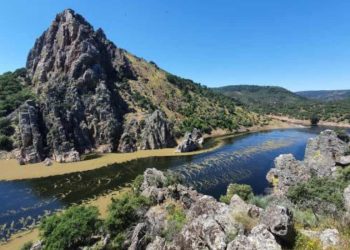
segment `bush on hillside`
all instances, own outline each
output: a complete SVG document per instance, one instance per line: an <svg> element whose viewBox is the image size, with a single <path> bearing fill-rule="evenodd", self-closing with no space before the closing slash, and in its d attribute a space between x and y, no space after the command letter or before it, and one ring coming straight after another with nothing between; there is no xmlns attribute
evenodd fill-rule
<svg viewBox="0 0 350 250"><path fill-rule="evenodd" d="M107 218L105 222L105 226L110 233L114 236L124 232L126 228L127 228L138 220L142 214L140 211L147 208L149 204L149 200L143 196L139 196L131 192L128 192L115 199L112 199L112 203L109 205Z"/></svg>
<svg viewBox="0 0 350 250"><path fill-rule="evenodd" d="M0 150L11 151L13 148L13 143L11 139L7 136L3 135L0 134Z"/></svg>
<svg viewBox="0 0 350 250"><path fill-rule="evenodd" d="M237 194L241 198L246 201L247 201L253 197L253 193L252 188L248 185L244 184L240 184L234 183L235 184L231 184L228 186L226 195L222 195L220 198L220 201L225 203L229 204L231 199L234 194Z"/></svg>
<svg viewBox="0 0 350 250"><path fill-rule="evenodd" d="M23 73L25 76L25 69L20 69L13 73L9 72L0 75L0 117L3 117L9 114L22 104L26 100L34 98L33 94L28 87L22 85L18 77L23 77Z"/></svg>
<svg viewBox="0 0 350 250"><path fill-rule="evenodd" d="M322 214L324 213L332 215L336 215L340 212L344 210L343 191L348 184L346 181L342 181L341 178L337 179L325 178L320 178L314 177L307 181L308 182L300 183L288 189L287 197L301 209L312 209L314 212Z"/></svg>
<svg viewBox="0 0 350 250"><path fill-rule="evenodd" d="M76 249L80 246L88 244L91 237L98 232L102 224L98 218L99 214L97 207L87 206L72 206L61 214L57 214L44 218L40 226L40 234L44 242L45 249Z"/></svg>

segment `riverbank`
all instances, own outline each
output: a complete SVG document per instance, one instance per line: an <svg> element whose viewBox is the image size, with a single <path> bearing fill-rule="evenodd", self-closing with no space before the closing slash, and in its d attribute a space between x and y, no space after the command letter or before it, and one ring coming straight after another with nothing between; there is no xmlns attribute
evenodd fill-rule
<svg viewBox="0 0 350 250"><path fill-rule="evenodd" d="M293 118L290 118L285 116L281 116L269 115L270 118L281 121L281 122L288 123L297 124L305 126L310 126L310 120L301 120ZM340 123L324 121L320 121L319 120L318 125L323 126L333 127L346 128L350 128L350 124L346 123Z"/></svg>
<svg viewBox="0 0 350 250"><path fill-rule="evenodd" d="M227 134L227 131L219 130L214 132L205 138L213 138L215 141L214 146L207 149L186 153L179 153L175 152L175 148L171 148L152 150L143 150L130 153L110 153L101 155L96 158L72 163L59 163L55 162L49 167L43 165L43 163L39 163L21 166L15 159L7 160L0 160L0 181L4 180L8 181L13 180L19 180L37 178L60 175L91 170L107 166L108 165L116 163L122 163L141 158L154 157L196 155L210 151L220 147L221 143L220 144L221 139L247 133L277 129L282 129L299 127L301 126L291 123L285 122L275 119L273 119L268 125L262 126L254 126L247 129L246 128L239 130L233 134Z"/></svg>

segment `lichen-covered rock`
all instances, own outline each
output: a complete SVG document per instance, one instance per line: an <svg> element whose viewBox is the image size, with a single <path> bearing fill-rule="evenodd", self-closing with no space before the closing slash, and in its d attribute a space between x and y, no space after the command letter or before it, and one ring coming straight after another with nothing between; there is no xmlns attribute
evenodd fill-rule
<svg viewBox="0 0 350 250"><path fill-rule="evenodd" d="M336 163L342 166L346 166L350 165L350 155L346 155L348 156L341 156L337 161Z"/></svg>
<svg viewBox="0 0 350 250"><path fill-rule="evenodd" d="M159 110L155 110L145 121L145 126L142 131L141 138L140 149L145 150L151 149L155 149L168 148L176 146L176 142L173 133L173 124L166 119L164 113Z"/></svg>
<svg viewBox="0 0 350 250"><path fill-rule="evenodd" d="M41 250L45 247L43 247L43 243L41 240L36 242L31 246L30 250Z"/></svg>
<svg viewBox="0 0 350 250"><path fill-rule="evenodd" d="M75 162L80 161L80 156L79 152L78 152L74 150L69 150L71 151L61 152L56 152L53 154L53 158L56 162L63 163Z"/></svg>
<svg viewBox="0 0 350 250"><path fill-rule="evenodd" d="M235 240L234 240L228 244L227 250L279 250L283 249L281 247L276 241L275 237L270 233L265 225L260 224L253 228L251 232L248 236L242 235L237 236Z"/></svg>
<svg viewBox="0 0 350 250"><path fill-rule="evenodd" d="M146 250L161 250L165 249L165 245L166 243L165 239L158 236L156 236L155 240L151 243L147 245Z"/></svg>
<svg viewBox="0 0 350 250"><path fill-rule="evenodd" d="M349 147L345 142L339 139L334 131L330 130L325 130L320 133L317 137L309 139L306 148L304 161L307 168L314 174L319 177L323 177L332 176L336 171L336 164L344 154L348 151Z"/></svg>
<svg viewBox="0 0 350 250"><path fill-rule="evenodd" d="M34 101L29 100L24 103L18 110L18 116L19 120L18 127L18 131L19 135L17 136L19 141L16 143L19 145L20 151L19 162L26 164L27 163L32 163L39 162L43 160L44 152L43 138L41 133L42 127L42 123L41 118L39 112L39 108Z"/></svg>
<svg viewBox="0 0 350 250"><path fill-rule="evenodd" d="M319 177L337 177L337 169L341 167L336 164L346 165L348 160L346 154L350 147L343 141L339 139L334 131L330 130L325 130L316 137L308 140L305 152L305 157L303 161L297 161L292 154L279 155L275 160L275 167L269 171L266 177L269 182L273 184L274 188L274 194L284 196L289 188L295 184L307 181L312 175Z"/></svg>
<svg viewBox="0 0 350 250"><path fill-rule="evenodd" d="M51 166L52 164L52 160L50 158L46 158L43 163L44 163L45 166Z"/></svg>
<svg viewBox="0 0 350 250"><path fill-rule="evenodd" d="M194 128L192 132L187 132L184 137L183 141L179 144L176 150L178 152L189 152L197 150L200 148L203 142L203 138L201 133L198 129Z"/></svg>
<svg viewBox="0 0 350 250"><path fill-rule="evenodd" d="M295 236L295 232L293 224L293 215L291 211L287 208L282 206L274 205L270 205L272 206L267 207L263 213L260 218L261 223L266 225L269 231L275 236L281 240L289 243L294 241Z"/></svg>
<svg viewBox="0 0 350 250"><path fill-rule="evenodd" d="M325 230L321 232L319 237L321 242L322 242L323 249L328 249L329 247L333 247L338 245L340 243L340 239L338 230L336 229L325 229Z"/></svg>
<svg viewBox="0 0 350 250"><path fill-rule="evenodd" d="M309 169L301 162L296 160L292 154L283 154L274 159L274 168L271 168L267 175L267 180L274 185L274 190L276 194L283 195L288 191L289 187L294 185L297 183L303 182L309 179L311 175Z"/></svg>
<svg viewBox="0 0 350 250"><path fill-rule="evenodd" d="M120 139L118 149L119 152L132 152L137 151L137 142L139 139L141 133L141 129L139 124L137 120L133 119L125 126L124 131Z"/></svg>
<svg viewBox="0 0 350 250"><path fill-rule="evenodd" d="M131 243L128 249L128 250L132 250L145 249L147 242L145 238L146 233L148 228L146 223L138 223L135 228L132 235L131 239Z"/></svg>

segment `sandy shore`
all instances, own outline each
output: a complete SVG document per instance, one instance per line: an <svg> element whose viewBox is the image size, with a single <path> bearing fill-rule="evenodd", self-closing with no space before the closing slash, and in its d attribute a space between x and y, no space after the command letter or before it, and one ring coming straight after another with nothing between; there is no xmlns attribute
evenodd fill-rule
<svg viewBox="0 0 350 250"><path fill-rule="evenodd" d="M282 122L289 123L298 124L306 126L310 126L310 120L302 120L291 118L285 116L281 116L269 115L270 118L281 121ZM319 121L318 125L323 126L335 127L346 128L350 128L350 124L348 123L340 123L324 121Z"/></svg>
<svg viewBox="0 0 350 250"><path fill-rule="evenodd" d="M270 124L262 127L257 126L249 128L249 130L245 129L238 131L238 133L225 136L224 137L225 131L214 131L211 136L216 138L218 141L213 148L186 153L176 153L174 148L170 148L154 150L143 150L130 153L113 153L105 154L98 158L72 163L60 163L54 162L52 166L48 167L44 166L43 163L39 163L20 166L16 160L0 160L0 180L11 180L28 179L52 176L57 175L61 175L69 173L86 171L95 169L115 163L121 163L141 158L151 157L191 155L200 154L214 149L220 146L220 139L230 136L234 136L246 132L255 132L259 131L277 129L297 127L295 124L283 122L278 120L273 120Z"/></svg>
<svg viewBox="0 0 350 250"><path fill-rule="evenodd" d="M91 170L106 166L115 163L121 163L141 158L160 156L174 156L198 154L208 151L209 150L203 150L187 153L176 153L174 148L165 148L167 149L147 150L143 150L130 153L110 153L102 155L97 158L78 162L68 163L60 163L54 162L51 166L47 167L42 163L37 163L20 166L17 161L13 159L9 160L0 160L0 180L13 180L37 178L57 175L61 175L69 173L85 171Z"/></svg>

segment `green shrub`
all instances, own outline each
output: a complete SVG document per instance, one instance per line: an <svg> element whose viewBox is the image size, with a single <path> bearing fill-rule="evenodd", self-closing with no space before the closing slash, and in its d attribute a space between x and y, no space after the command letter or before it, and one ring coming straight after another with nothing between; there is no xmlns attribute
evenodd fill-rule
<svg viewBox="0 0 350 250"><path fill-rule="evenodd" d="M270 201L270 196L267 196L260 195L256 196L252 196L249 200L249 204L250 203L264 209L267 207Z"/></svg>
<svg viewBox="0 0 350 250"><path fill-rule="evenodd" d="M139 211L146 208L150 203L148 199L142 196L138 196L131 192L129 192L122 195L116 199L112 199L112 203L109 205L107 218L105 222L105 226L110 233L115 236L125 231L125 229L138 220L140 215Z"/></svg>
<svg viewBox="0 0 350 250"><path fill-rule="evenodd" d="M0 117L8 115L18 107L25 101L36 97L34 95L29 88L22 85L18 77L23 77L23 72L25 72L25 69L21 69L14 72L15 73L8 72L0 75Z"/></svg>
<svg viewBox="0 0 350 250"><path fill-rule="evenodd" d="M312 126L316 126L318 124L320 119L319 118L316 114L313 114L310 119L310 122Z"/></svg>
<svg viewBox="0 0 350 250"><path fill-rule="evenodd" d="M124 243L126 239L125 233L121 232L122 233L118 233L113 239L110 245L111 245L111 249L123 249L125 248Z"/></svg>
<svg viewBox="0 0 350 250"><path fill-rule="evenodd" d="M287 196L292 202L296 204L302 209L311 209L316 212L334 214L336 212L340 212L344 210L343 195L343 189L347 186L347 182L345 182L340 179L324 178L320 178L314 177L304 183L299 183L288 190ZM337 207L335 212L333 206Z"/></svg>
<svg viewBox="0 0 350 250"><path fill-rule="evenodd" d="M72 206L61 214L57 214L44 218L40 226L40 235L44 242L45 249L55 250L64 249L76 249L80 246L88 244L87 240L91 238L91 236L98 232L102 224L98 218L99 214L97 207L87 206Z"/></svg>
<svg viewBox="0 0 350 250"><path fill-rule="evenodd" d="M24 243L24 245L22 246L20 250L30 250L33 245L33 242L31 241L27 241L29 242Z"/></svg>
<svg viewBox="0 0 350 250"><path fill-rule="evenodd" d="M248 185L244 184L240 184L234 183L235 184L230 184L227 189L226 195L222 195L220 198L220 201L225 203L229 204L231 199L234 194L237 194L241 198L246 201L253 197L253 193L252 188Z"/></svg>
<svg viewBox="0 0 350 250"><path fill-rule="evenodd" d="M4 135L0 135L0 150L2 150L9 151L13 149L13 143L11 139L7 136Z"/></svg>
<svg viewBox="0 0 350 250"><path fill-rule="evenodd" d="M131 184L132 188L134 193L138 194L140 190L142 184L144 180L144 176L142 175L138 175L133 181Z"/></svg>
<svg viewBox="0 0 350 250"><path fill-rule="evenodd" d="M304 228L312 228L317 227L319 223L318 219L314 213L310 210L305 210L293 209L293 217L296 224L301 226Z"/></svg>
<svg viewBox="0 0 350 250"><path fill-rule="evenodd" d="M162 233L164 237L167 241L171 241L175 235L179 233L183 227L186 222L186 216L184 212L182 207L176 204L171 203L166 206L167 214L168 214L167 219L167 227L163 233Z"/></svg>
<svg viewBox="0 0 350 250"><path fill-rule="evenodd" d="M9 120L5 118L0 118L0 135L10 136L14 133L14 129L11 125L11 124L10 120Z"/></svg>
<svg viewBox="0 0 350 250"><path fill-rule="evenodd" d="M295 244L293 249L296 250L323 250L321 242L317 239L312 239L300 233L297 234L297 235Z"/></svg>

